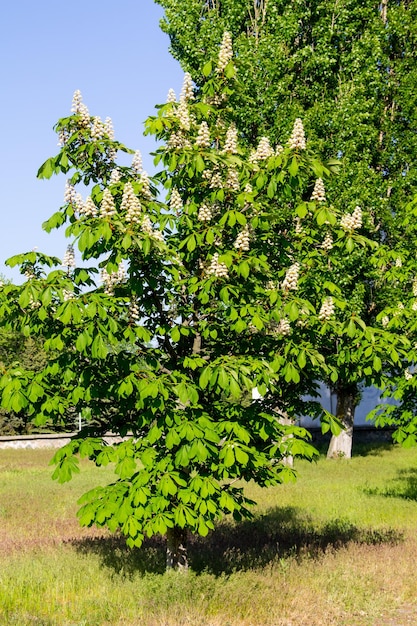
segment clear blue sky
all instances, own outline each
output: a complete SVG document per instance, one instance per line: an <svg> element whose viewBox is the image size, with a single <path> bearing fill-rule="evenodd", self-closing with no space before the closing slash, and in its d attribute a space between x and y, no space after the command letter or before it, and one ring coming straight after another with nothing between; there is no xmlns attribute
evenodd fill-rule
<svg viewBox="0 0 417 626"><path fill-rule="evenodd" d="M0 273L15 281L20 281L20 274L4 265L4 260L17 253L37 248L45 253L63 257L66 245L64 236L55 231L48 235L42 231L41 223L62 205L65 182L64 174L48 181L36 179L36 172L43 162L58 151L57 136L52 129L57 119L70 114L73 91L80 89L91 114L112 118L117 140L142 151L145 169L152 173L152 160L148 155L154 147L153 139L143 136L143 121L154 112L154 105L164 102L170 86L179 94L183 76L180 66L169 54L169 38L160 30L159 21L164 11L151 0L75 0L68 2L53 0L8 2L2 9L2 35L0 41L0 74L2 97L0 101L0 133L2 144L0 155Z"/></svg>

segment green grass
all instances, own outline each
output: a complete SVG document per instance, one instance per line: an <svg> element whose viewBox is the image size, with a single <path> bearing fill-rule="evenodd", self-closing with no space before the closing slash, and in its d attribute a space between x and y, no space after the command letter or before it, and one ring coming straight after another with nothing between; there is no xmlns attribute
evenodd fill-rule
<svg viewBox="0 0 417 626"><path fill-rule="evenodd" d="M190 542L190 571L185 575L164 572L164 540L158 537L148 541L140 550L128 550L121 539L98 530L79 528L75 515L77 498L93 485L112 479L111 469L97 469L86 463L82 464L82 473L65 486L51 481L50 451L0 450L0 623L5 625L140 626L228 626L380 625L398 607L412 604L417 596L415 565L417 558L417 451L386 446L361 450L351 461L320 459L316 464L298 463L299 479L294 483L264 490L252 485L247 486L248 495L258 501L254 522L237 524L225 519L208 538L192 538Z"/></svg>

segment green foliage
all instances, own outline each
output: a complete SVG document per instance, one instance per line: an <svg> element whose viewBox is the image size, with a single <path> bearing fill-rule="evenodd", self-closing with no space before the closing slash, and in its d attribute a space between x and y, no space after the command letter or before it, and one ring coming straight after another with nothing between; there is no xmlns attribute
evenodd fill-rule
<svg viewBox="0 0 417 626"><path fill-rule="evenodd" d="M332 282L337 284L347 305L343 322L338 329L324 327L318 337L332 374L324 380L341 396L353 384L387 386L392 395L392 383L414 361L412 332L394 321L386 329L380 320L391 319L398 304L408 308L413 278L417 273L413 227L407 219L409 202L416 191L416 117L417 71L416 67L417 19L416 5L405 0L381 4L372 0L335 2L328 0L317 0L307 3L300 2L233 0L219 2L156 0L166 11L160 26L170 36L172 53L203 89L215 68L207 62L226 30L232 35L238 61L234 92L231 96L235 123L246 145L256 146L260 136L267 135L277 142L288 135L294 118L302 117L310 145L324 160L338 156L340 163L339 174L326 182L326 195L340 213L351 213L356 205L362 208L362 219L355 238L346 237L344 253L331 266ZM317 215L318 226L332 221L326 206ZM395 270L394 265L402 261L407 270ZM290 172L297 174L297 160L291 163ZM374 246L372 255L369 248L370 240Z"/></svg>
<svg viewBox="0 0 417 626"><path fill-rule="evenodd" d="M190 77L186 76L180 101L160 106L145 128L161 142L154 159L164 167L152 182L139 168L137 154L131 167L116 167L117 150L131 152L113 140L107 129L90 116L76 93L73 115L58 122L57 128L63 144L60 153L41 168L40 176L72 171L63 208L44 225L47 230L66 224L66 232L90 267L75 268L72 243L59 270L57 260L35 252L13 258L9 263L20 263L28 279L20 286L6 285L1 288L0 324L42 340L47 359L40 371L32 372L16 367L3 372L0 382L3 406L12 410L24 408L38 424L61 420L70 410L87 418L87 427L55 456L55 478L64 483L79 469L77 455L93 460L99 466L114 462L117 478L113 484L97 487L83 496L79 513L81 524L120 529L130 546L140 546L144 538L176 527L206 536L220 516L229 513L237 520L250 516L251 501L235 483L242 479L265 487L293 479L294 471L286 462L288 455L313 459L316 453L304 429L294 425L295 417L309 409L320 415L320 406L302 401L303 394L315 394L315 382L328 376L336 381L344 363L355 362L363 377L373 379L380 366L367 373L368 364L390 343L392 360L398 359L395 337L388 330L374 331L353 311L340 284L346 279L346 265L373 246L365 233L343 225L346 217L316 194L317 178L331 173L305 145L299 119L288 142L274 150L265 137L256 152L247 150L236 132L232 102L235 71L233 61L223 52L196 102ZM356 354L340 351L338 367L327 357L328 342L345 334L360 348ZM122 439L110 447L102 436L110 430ZM73 186L87 184L90 195L82 201ZM167 190L167 202L160 201L155 187ZM257 388L262 398L252 401L253 389ZM327 419L330 428L338 429L337 421ZM365 352L371 342L375 354Z"/></svg>

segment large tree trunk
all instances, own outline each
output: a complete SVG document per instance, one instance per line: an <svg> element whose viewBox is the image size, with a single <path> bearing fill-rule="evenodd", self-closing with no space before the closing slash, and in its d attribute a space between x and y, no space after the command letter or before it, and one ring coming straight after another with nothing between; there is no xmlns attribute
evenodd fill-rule
<svg viewBox="0 0 417 626"><path fill-rule="evenodd" d="M184 571L188 568L187 545L187 530L176 526L172 528L167 528L167 541L166 564L167 569L173 570L172 569Z"/></svg>
<svg viewBox="0 0 417 626"><path fill-rule="evenodd" d="M336 412L336 417L342 422L344 429L338 436L332 435L327 454L327 458L333 458L340 457L351 458L352 454L353 432L355 408L357 403L358 393L357 385L351 385L346 387L338 387L336 390L337 399Z"/></svg>

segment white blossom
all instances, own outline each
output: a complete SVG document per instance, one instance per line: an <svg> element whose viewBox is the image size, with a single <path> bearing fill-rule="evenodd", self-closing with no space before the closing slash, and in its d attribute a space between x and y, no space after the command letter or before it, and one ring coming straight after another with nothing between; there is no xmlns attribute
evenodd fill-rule
<svg viewBox="0 0 417 626"><path fill-rule="evenodd" d="M238 250L244 251L248 251L250 248L250 237L248 225L245 225L244 229L239 233L234 243L234 247Z"/></svg>
<svg viewBox="0 0 417 626"><path fill-rule="evenodd" d="M115 167L112 171L111 173L110 180L109 179L110 184L115 184L120 181L121 177L121 172L119 168Z"/></svg>
<svg viewBox="0 0 417 626"><path fill-rule="evenodd" d="M382 317L381 322L383 327L386 328L388 326L389 322L389 317L385 315L385 316Z"/></svg>
<svg viewBox="0 0 417 626"><path fill-rule="evenodd" d="M227 178L225 183L226 187L227 187L235 191L239 191L240 187L238 175L236 168L229 168Z"/></svg>
<svg viewBox="0 0 417 626"><path fill-rule="evenodd" d="M220 189L223 187L223 183L220 172L216 171L212 173L209 187L212 189Z"/></svg>
<svg viewBox="0 0 417 626"><path fill-rule="evenodd" d="M178 109L178 115L180 126L183 130L188 131L190 130L191 122L188 107L187 100L181 100Z"/></svg>
<svg viewBox="0 0 417 626"><path fill-rule="evenodd" d="M190 142L183 132L179 131L180 132L175 132L171 134L168 140L167 145L168 149L186 148L191 146Z"/></svg>
<svg viewBox="0 0 417 626"><path fill-rule="evenodd" d="M395 266L398 267L402 267L402 261L400 257L397 257L395 262Z"/></svg>
<svg viewBox="0 0 417 626"><path fill-rule="evenodd" d="M98 212L97 208L92 199L91 196L88 196L83 205L78 207L79 213L87 217L96 217Z"/></svg>
<svg viewBox="0 0 417 626"><path fill-rule="evenodd" d="M233 56L232 39L230 33L226 31L223 35L222 41L219 52L217 68L219 72L223 71L231 60Z"/></svg>
<svg viewBox="0 0 417 626"><path fill-rule="evenodd" d="M252 162L257 162L263 160L265 160L274 155L274 151L270 144L269 138L264 136L259 141L256 151L253 151L248 159Z"/></svg>
<svg viewBox="0 0 417 626"><path fill-rule="evenodd" d="M170 204L170 208L178 214L182 209L183 207L183 202L181 197L177 189L173 187L171 194L169 204Z"/></svg>
<svg viewBox="0 0 417 626"><path fill-rule="evenodd" d="M408 368L406 368L404 372L404 376L407 381L411 380L413 378L413 374L410 372Z"/></svg>
<svg viewBox="0 0 417 626"><path fill-rule="evenodd" d="M106 117L104 124L104 132L108 139L113 140L114 140L114 131L112 119L110 117Z"/></svg>
<svg viewBox="0 0 417 626"><path fill-rule="evenodd" d="M133 170L137 173L141 173L143 169L143 165L141 151L137 150L134 155L131 166Z"/></svg>
<svg viewBox="0 0 417 626"><path fill-rule="evenodd" d="M72 244L68 244L62 263L62 266L69 269L71 268L75 268L76 267L75 258L74 247Z"/></svg>
<svg viewBox="0 0 417 626"><path fill-rule="evenodd" d="M362 211L360 207L356 206L352 214L346 214L342 216L340 223L342 228L348 231L352 231L356 229L360 229L362 225Z"/></svg>
<svg viewBox="0 0 417 626"><path fill-rule="evenodd" d="M320 309L319 314L319 319L324 320L322 321L327 321L333 316L334 312L334 307L333 298L329 296L325 298Z"/></svg>
<svg viewBox="0 0 417 626"><path fill-rule="evenodd" d="M140 175L140 182L142 185L142 187L141 191L144 197L151 200L152 196L150 186L150 182L149 177L146 171L142 171Z"/></svg>
<svg viewBox="0 0 417 626"><path fill-rule="evenodd" d="M306 142L303 124L301 118L296 118L292 132L289 141L289 145L291 149L298 149L302 150L306 149Z"/></svg>
<svg viewBox="0 0 417 626"><path fill-rule="evenodd" d="M76 191L74 187L70 182L71 181L67 180L65 186L64 199L65 203L71 204L75 204L76 198Z"/></svg>
<svg viewBox="0 0 417 626"><path fill-rule="evenodd" d="M321 245L321 248L327 251L331 250L333 247L333 239L331 234L329 233L327 233Z"/></svg>
<svg viewBox="0 0 417 626"><path fill-rule="evenodd" d="M198 220L204 222L209 222L212 218L213 217L211 208L206 204L202 204L199 208L198 213Z"/></svg>
<svg viewBox="0 0 417 626"><path fill-rule="evenodd" d="M100 117L96 115L93 119L93 124L91 130L91 137L96 140L98 140L104 137L105 132L105 128L103 123Z"/></svg>
<svg viewBox="0 0 417 626"><path fill-rule="evenodd" d="M294 221L295 223L295 233L299 235L303 233L303 230L300 218L298 217L296 217Z"/></svg>
<svg viewBox="0 0 417 626"><path fill-rule="evenodd" d="M184 74L183 84L180 96L180 102L183 101L189 101L194 99L194 89L191 76L188 72Z"/></svg>
<svg viewBox="0 0 417 626"><path fill-rule="evenodd" d="M228 270L227 266L223 263L219 262L219 254L215 253L212 258L210 264L205 272L210 275L213 275L220 278L228 276Z"/></svg>
<svg viewBox="0 0 417 626"><path fill-rule="evenodd" d="M116 208L113 197L111 193L107 187L103 193L102 201L100 207L100 217L110 217L116 214Z"/></svg>
<svg viewBox="0 0 417 626"><path fill-rule="evenodd" d="M276 333L280 335L287 336L292 333L291 332L291 326L289 320L286 318L282 318L279 322L276 328Z"/></svg>
<svg viewBox="0 0 417 626"><path fill-rule="evenodd" d="M175 91L171 88L170 88L167 95L166 101L167 105L169 103L176 103L176 96Z"/></svg>
<svg viewBox="0 0 417 626"><path fill-rule="evenodd" d="M225 144L223 150L224 153L235 154L237 153L238 145L238 135L236 126L233 124L231 124L227 131L226 135Z"/></svg>
<svg viewBox="0 0 417 626"><path fill-rule="evenodd" d="M415 278L413 279L412 288L412 293L414 297L417 297L417 278Z"/></svg>
<svg viewBox="0 0 417 626"><path fill-rule="evenodd" d="M120 207L120 211L126 211L126 222L137 223L140 221L141 213L141 205L139 200L135 194L132 184L129 182L127 182L124 187L123 191L122 200Z"/></svg>
<svg viewBox="0 0 417 626"><path fill-rule="evenodd" d="M132 301L131 301L129 305L129 320L132 324L136 322L140 319L140 315L139 308L136 302Z"/></svg>
<svg viewBox="0 0 417 626"><path fill-rule="evenodd" d="M104 267L101 271L101 278L104 288L105 293L109 295L113 295L115 286L125 281L126 277L126 270L122 261L119 266L117 271L109 274Z"/></svg>
<svg viewBox="0 0 417 626"><path fill-rule="evenodd" d="M298 261L290 266L286 273L284 280L282 284L282 289L285 291L293 290L297 290L298 286L298 280L299 276L300 266Z"/></svg>
<svg viewBox="0 0 417 626"><path fill-rule="evenodd" d="M207 122L203 121L204 122L201 122L195 144L201 148L207 148L209 147L211 142L210 139L210 135L209 128Z"/></svg>
<svg viewBox="0 0 417 626"><path fill-rule="evenodd" d="M311 200L314 200L318 202L325 202L326 200L325 189L323 181L321 178L318 178L315 183L313 191L311 196Z"/></svg>

